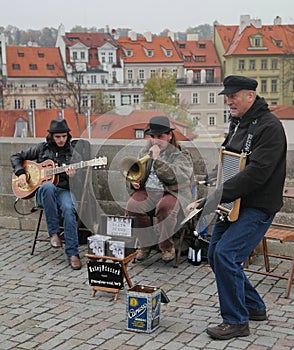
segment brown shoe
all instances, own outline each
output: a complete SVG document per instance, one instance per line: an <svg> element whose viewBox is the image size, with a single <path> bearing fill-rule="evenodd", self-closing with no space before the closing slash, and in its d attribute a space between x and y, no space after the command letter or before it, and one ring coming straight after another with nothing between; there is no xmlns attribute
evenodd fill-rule
<svg viewBox="0 0 294 350"><path fill-rule="evenodd" d="M81 261L79 255L69 256L69 261L70 265L73 270L80 270L82 266Z"/></svg>
<svg viewBox="0 0 294 350"><path fill-rule="evenodd" d="M249 328L248 323L244 324L227 324L223 323L215 327L213 327L207 328L207 334L209 334L212 338L216 339L225 340L230 339L236 337L240 337L249 336L250 332Z"/></svg>
<svg viewBox="0 0 294 350"><path fill-rule="evenodd" d="M138 261L142 261L146 259L150 254L151 250L151 248L140 248L137 250L137 254L136 258Z"/></svg>
<svg viewBox="0 0 294 350"><path fill-rule="evenodd" d="M58 248L62 247L62 243L60 239L58 234L53 234L51 235L50 236L50 243L53 248Z"/></svg>
<svg viewBox="0 0 294 350"><path fill-rule="evenodd" d="M267 317L266 310L258 311L249 310L249 320L258 321L263 321L267 320Z"/></svg>

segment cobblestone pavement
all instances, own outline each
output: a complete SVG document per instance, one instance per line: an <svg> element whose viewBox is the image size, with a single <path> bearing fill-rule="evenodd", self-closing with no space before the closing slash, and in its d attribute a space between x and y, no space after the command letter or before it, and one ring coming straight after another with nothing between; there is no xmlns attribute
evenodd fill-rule
<svg viewBox="0 0 294 350"><path fill-rule="evenodd" d="M267 304L269 320L261 322L250 322L251 335L247 337L221 341L212 340L205 332L207 327L221 322L218 306L218 301L214 277L207 263L196 267L188 264L185 257L177 269L173 267L173 263L163 263L157 251L153 251L149 259L143 262L129 263L129 272L133 283L158 286L166 292L170 300L169 304L161 304L161 318L159 328L150 333L139 333L126 329L126 302L127 288L123 289L117 301L113 301L114 294L98 291L95 297L91 297L91 287L88 283L88 277L85 254L87 247L81 245L81 252L83 267L80 271L71 271L62 249L55 250L46 242L37 242L35 254L31 257L30 252L33 232L0 229L0 266L1 270L0 281L0 349L46 349L65 350L73 349L132 350L141 349L156 350L228 349L232 350L241 349L259 350L270 349L285 350L294 348L294 295L293 288L289 299L284 298L286 281L253 274L251 278ZM252 266L258 268L262 262L261 257L256 257ZM286 271L289 263L285 261L277 267L282 271Z"/></svg>

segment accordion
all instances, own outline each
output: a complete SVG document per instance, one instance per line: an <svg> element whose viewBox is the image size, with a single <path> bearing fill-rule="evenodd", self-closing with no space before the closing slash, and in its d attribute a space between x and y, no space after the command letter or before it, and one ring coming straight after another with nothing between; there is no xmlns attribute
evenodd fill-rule
<svg viewBox="0 0 294 350"><path fill-rule="evenodd" d="M246 164L246 153L242 153L240 154L232 152L225 150L225 148L221 148L219 155L217 177L217 181L216 186L218 187L244 169ZM229 203L220 203L218 206L218 210L226 215L227 219L232 222L237 220L239 216L239 212L241 199L239 198L234 201Z"/></svg>

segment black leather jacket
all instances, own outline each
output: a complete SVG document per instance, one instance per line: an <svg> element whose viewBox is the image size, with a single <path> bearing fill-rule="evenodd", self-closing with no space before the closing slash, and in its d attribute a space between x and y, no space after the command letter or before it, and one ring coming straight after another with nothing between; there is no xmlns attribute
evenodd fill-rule
<svg viewBox="0 0 294 350"><path fill-rule="evenodd" d="M239 121L238 127L234 134L234 128L230 128L230 132L223 145L228 150L239 153L244 149L247 138L249 125L257 118L257 123L253 133L252 147L251 152L247 159L247 163L245 169L224 183L221 202L229 203L241 197L241 207L258 208L270 214L274 214L280 210L283 204L282 194L286 172L286 162L287 144L284 130L281 123L270 111L267 104L264 99L257 96L254 104ZM236 123L236 118L232 119L231 123Z"/></svg>
<svg viewBox="0 0 294 350"><path fill-rule="evenodd" d="M66 143L64 147L60 148L54 143L43 142L24 150L16 153L11 156L11 162L13 169L14 173L18 176L25 173L25 171L22 165L25 160L32 160L40 163L46 160L51 159L59 166L72 163L79 162L81 159L77 152L73 152L73 148L70 143ZM59 181L57 186L62 188L69 189L69 178L64 172L59 175Z"/></svg>

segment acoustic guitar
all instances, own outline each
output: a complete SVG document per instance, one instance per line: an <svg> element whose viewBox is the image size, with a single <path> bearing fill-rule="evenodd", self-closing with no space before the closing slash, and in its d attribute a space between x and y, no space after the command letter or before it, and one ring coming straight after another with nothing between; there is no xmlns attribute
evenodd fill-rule
<svg viewBox="0 0 294 350"><path fill-rule="evenodd" d="M59 166L61 167L56 166L55 162L51 160L46 160L41 163L37 163L29 160L25 160L23 164L26 174L27 179L27 183L25 187L18 187L18 178L14 173L12 176L12 189L15 196L21 199L28 199L34 196L35 191L43 184L47 182L50 182L57 186L58 180L58 174L65 172L69 165ZM78 162L79 163L70 164L70 167L74 169L79 169L90 166L99 169L105 168L107 164L107 157L99 157L91 160Z"/></svg>

